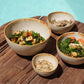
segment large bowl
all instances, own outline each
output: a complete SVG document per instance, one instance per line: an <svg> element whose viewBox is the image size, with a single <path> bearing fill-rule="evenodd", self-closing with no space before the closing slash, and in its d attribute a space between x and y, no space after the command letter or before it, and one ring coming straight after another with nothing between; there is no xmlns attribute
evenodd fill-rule
<svg viewBox="0 0 84 84"><path fill-rule="evenodd" d="M57 51L59 55L62 59L63 61L69 64L76 65L83 64L84 62L84 57L76 58L68 56L61 52L58 46L58 43L61 42L68 37L74 37L78 40L80 38L84 39L84 34L77 32L68 32L70 33L61 34L63 35L59 36L56 43Z"/></svg>
<svg viewBox="0 0 84 84"><path fill-rule="evenodd" d="M32 60L32 66L35 71L36 72L40 75L42 76L46 76L44 77L52 75L56 70L58 66L58 61L56 57L50 54L46 53L42 53L35 55ZM46 60L52 63L54 68L52 68L54 69L48 72L43 72L39 70L37 70L35 65L37 61L38 62L40 60Z"/></svg>
<svg viewBox="0 0 84 84"><path fill-rule="evenodd" d="M48 39L49 39L51 34L51 30L47 24L40 20L32 18L27 18L25 19L21 19L15 20L9 23L5 26L4 33L5 37L7 42L14 51L19 54L25 56L30 56L35 54L39 52L44 48L47 43ZM32 45L22 45L16 44L10 41L9 38L16 30L21 30L19 31L27 30L31 31L32 30L36 32L40 33L41 36L45 38L45 41L42 43L40 43Z"/></svg>
<svg viewBox="0 0 84 84"><path fill-rule="evenodd" d="M57 34L61 34L69 31L73 28L75 21L74 17L70 14L66 12L53 12L49 14L48 13L47 19L47 23L53 32ZM72 21L72 23L66 26L60 27L57 26L51 23L53 21L62 21L63 20Z"/></svg>

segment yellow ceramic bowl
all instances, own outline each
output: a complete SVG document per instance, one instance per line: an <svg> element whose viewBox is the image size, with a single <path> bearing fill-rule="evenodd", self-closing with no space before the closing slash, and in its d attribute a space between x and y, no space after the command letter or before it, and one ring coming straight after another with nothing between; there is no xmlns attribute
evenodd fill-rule
<svg viewBox="0 0 84 84"><path fill-rule="evenodd" d="M36 55L35 55L32 60L32 64L33 68L35 71L36 72L40 75L43 76L49 76L53 74L56 70L58 65L58 61L55 56L52 55L47 53L41 53ZM39 70L37 70L35 66L36 62L40 61L38 60L46 60L52 63L54 68L53 69L52 71L47 72L43 72Z"/></svg>
<svg viewBox="0 0 84 84"><path fill-rule="evenodd" d="M76 58L75 58L68 56L61 52L58 46L58 43L61 42L68 37L75 37L77 41L80 37L81 38L84 39L84 34L76 32L69 32L64 34L63 34L60 36L58 38L56 42L57 51L59 55L62 59L64 61L69 64L76 65L83 64L84 62L84 57Z"/></svg>
<svg viewBox="0 0 84 84"><path fill-rule="evenodd" d="M70 14L65 12L54 12L50 13L47 17L47 23L50 27L53 32L59 34L61 34L69 31L73 28L75 21L74 17ZM50 23L53 21L62 21L63 20L71 21L73 22L69 25L63 27L59 27L54 24Z"/></svg>
<svg viewBox="0 0 84 84"><path fill-rule="evenodd" d="M42 50L45 46L47 42L50 37L51 33L51 30L47 24L40 20L32 18L28 18L24 19L21 19L15 20L9 23L5 26L4 33L5 37L7 42L14 51L19 54L25 56L30 56L35 54ZM45 38L45 41L42 43L40 43L32 45L22 45L16 44L10 41L9 38L16 30L21 30L19 31L27 30L31 31L32 30L36 32L41 33L39 34Z"/></svg>

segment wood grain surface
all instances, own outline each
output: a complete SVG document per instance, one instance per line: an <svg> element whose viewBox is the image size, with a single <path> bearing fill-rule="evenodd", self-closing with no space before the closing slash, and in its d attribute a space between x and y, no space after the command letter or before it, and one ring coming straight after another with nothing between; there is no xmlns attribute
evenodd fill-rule
<svg viewBox="0 0 84 84"><path fill-rule="evenodd" d="M3 31L4 33L4 27L5 27L7 23L3 25L0 28L0 84L84 84L84 64L76 66L71 65L67 64L61 60L56 51L56 40L59 35L52 33L48 43L43 51L40 52L43 52L53 54L55 56L56 56L59 62L58 68L57 69L55 73L49 77L42 77L37 74L33 69L31 63L32 57L34 56L30 57L24 57L17 54L10 48L5 39L4 35ZM74 28L70 31L75 31L79 32L84 33L84 24L77 21L76 20ZM39 17L42 21L46 22L46 16L44 16L40 18L40 16L37 16L32 18L36 18L39 19Z"/></svg>

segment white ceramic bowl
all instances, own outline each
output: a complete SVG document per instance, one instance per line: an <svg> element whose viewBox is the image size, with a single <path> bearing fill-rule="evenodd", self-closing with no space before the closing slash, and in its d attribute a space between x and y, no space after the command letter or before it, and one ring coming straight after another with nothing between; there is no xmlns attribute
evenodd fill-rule
<svg viewBox="0 0 84 84"><path fill-rule="evenodd" d="M69 64L76 65L83 64L84 62L84 57L76 58L75 58L68 56L61 52L58 46L58 43L61 42L68 37L74 37L78 40L80 38L84 39L84 34L76 32L68 32L70 33L61 34L63 35L59 36L56 42L57 51L59 55L62 59L63 61Z"/></svg>
<svg viewBox="0 0 84 84"><path fill-rule="evenodd" d="M55 56L52 55L47 53L41 53L36 55L35 55L32 60L32 64L33 68L35 71L36 72L40 75L43 76L49 76L53 74L56 70L58 65L58 61ZM42 72L36 69L35 64L37 62L40 60L42 60L42 59L46 60L52 63L54 68L52 71L48 72Z"/></svg>
<svg viewBox="0 0 84 84"><path fill-rule="evenodd" d="M41 51L45 46L47 42L50 37L51 33L51 30L47 24L40 20L32 18L27 18L25 19L21 19L15 20L9 23L5 26L4 34L7 42L14 51L19 54L25 56L30 56L35 54ZM20 30L20 31L24 30L28 30L31 31L32 30L36 32L41 33L39 34L45 38L45 41L42 43L40 43L32 45L22 45L16 44L10 41L9 38L16 30Z"/></svg>
<svg viewBox="0 0 84 84"><path fill-rule="evenodd" d="M70 14L65 12L54 12L50 13L47 17L47 23L50 27L53 32L59 34L61 34L69 31L73 28L75 21L74 17ZM55 25L54 25L51 23L53 20L58 21L65 20L72 21L72 23L70 25L62 27L58 27Z"/></svg>

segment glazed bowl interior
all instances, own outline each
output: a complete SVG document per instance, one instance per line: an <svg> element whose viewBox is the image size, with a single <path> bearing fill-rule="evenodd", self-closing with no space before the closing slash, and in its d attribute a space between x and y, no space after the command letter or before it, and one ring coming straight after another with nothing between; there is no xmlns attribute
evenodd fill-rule
<svg viewBox="0 0 84 84"><path fill-rule="evenodd" d="M73 24L75 20L74 21L74 17L70 14L65 12L52 12L54 13L50 13L48 16L48 19L50 23L54 20L57 21L65 20L72 21L72 25Z"/></svg>
<svg viewBox="0 0 84 84"><path fill-rule="evenodd" d="M9 26L8 24L5 30L5 34L7 37L8 38L13 34L14 34L15 31L20 31L27 30L31 31L32 30L36 32L40 33L40 35L44 37L46 39L48 39L50 35L50 31L45 23L44 23L39 20L35 19L31 18L33 19L29 18L31 19L24 19L16 20L10 23L9 22ZM43 24L42 25L42 23L43 23ZM45 25L44 26L44 24L45 24Z"/></svg>
<svg viewBox="0 0 84 84"><path fill-rule="evenodd" d="M40 61L38 60L43 60L43 59L48 61L52 63L54 68L53 69L53 70L57 68L58 64L58 63L57 59L53 56L52 55L43 53L44 54L39 54L35 57L33 61L34 67L35 67L36 62Z"/></svg>

